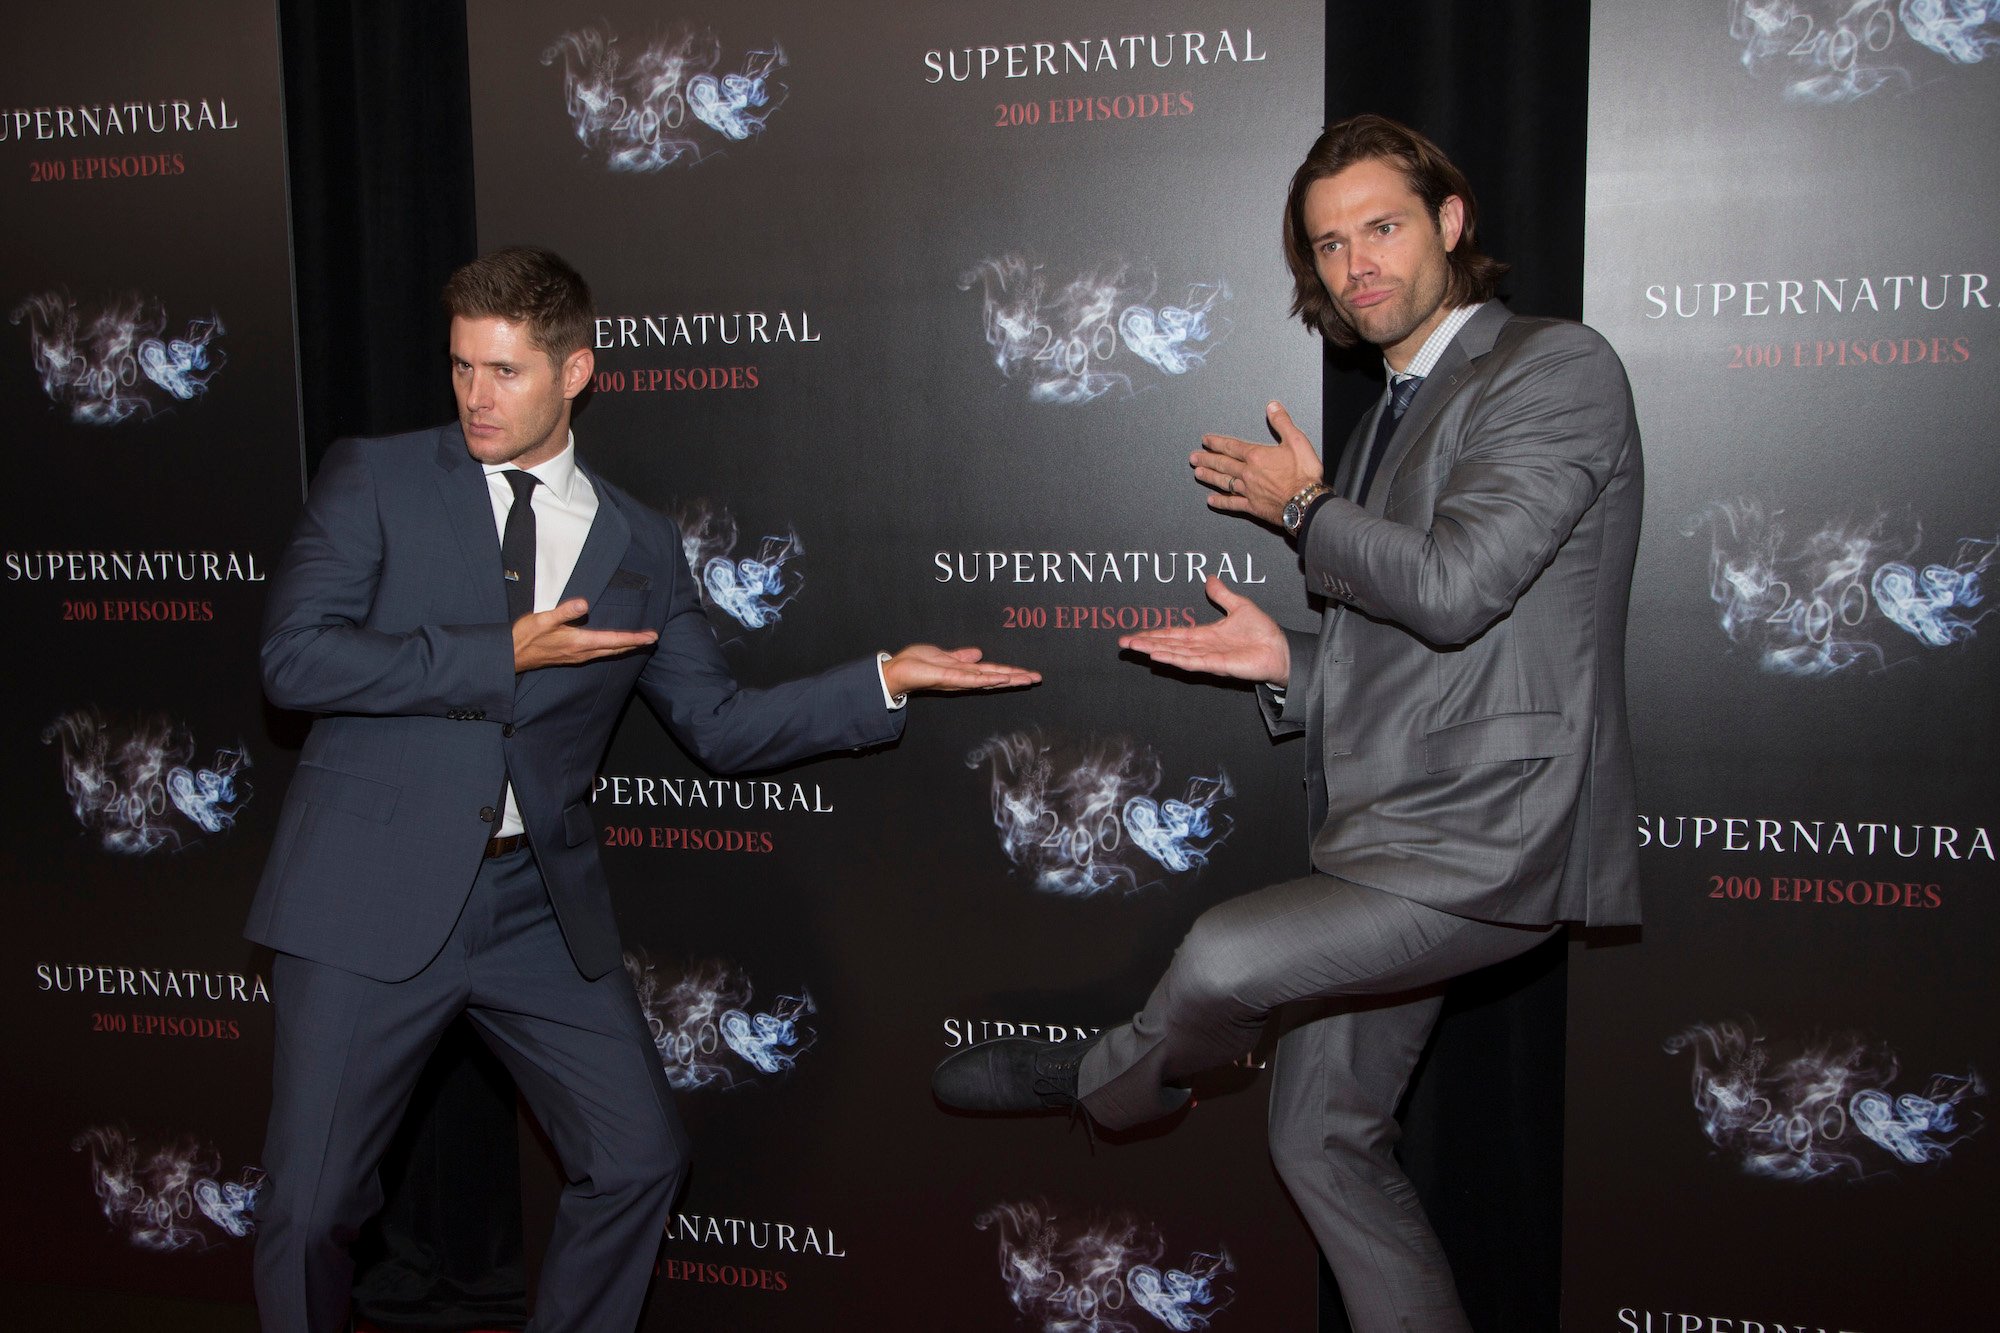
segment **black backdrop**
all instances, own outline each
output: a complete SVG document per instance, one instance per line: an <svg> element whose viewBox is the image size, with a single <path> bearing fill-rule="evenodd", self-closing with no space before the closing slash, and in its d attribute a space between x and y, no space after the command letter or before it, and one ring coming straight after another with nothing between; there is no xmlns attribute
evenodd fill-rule
<svg viewBox="0 0 2000 1333"><path fill-rule="evenodd" d="M450 411L436 291L449 270L475 253L464 6L372 0L284 0L277 6L283 33L305 447L309 469L334 437L429 425ZM1503 291L1519 310L1576 317L1581 311L1585 78L1589 6L1581 0L1411 0L1386 12L1377 6L1328 5L1326 117L1374 109L1414 123L1444 144L1480 189L1485 247L1516 265ZM1564 972L1562 947L1552 946L1459 989L1410 1096L1405 1156L1453 1256L1475 1323L1484 1330L1545 1330L1556 1326ZM42 1310L32 1292L11 1304L46 1327L176 1326L172 1308L141 1310L130 1296L93 1313L91 1299L71 1290ZM1380 388L1375 366L1328 358L1325 420L1349 421ZM241 1316L190 1312L197 1328L236 1327ZM1322 1327L1344 1326L1335 1303Z"/></svg>
<svg viewBox="0 0 2000 1333"><path fill-rule="evenodd" d="M1993 1326L1991 1079L1999 1054L1992 752L2000 735L1990 592L2000 474L1993 448L1994 199L2000 192L2000 158L1938 128L1991 122L2000 101L1993 9L1882 3L1687 5L1599 0L1593 20L1585 313L1622 354L1647 434L1647 497L1627 641L1646 917L1644 947L1586 952L1572 960L1564 1314L1570 1329L1736 1327L1893 1330ZM1921 1247L1827 1246L1831 1236L1924 1235Z"/></svg>
<svg viewBox="0 0 2000 1333"><path fill-rule="evenodd" d="M475 254L464 8L455 4L413 6L336 0L289 0L282 4L308 465L339 435L408 429L438 420L450 410L436 292L451 268ZM1326 14L1326 118L1372 109L1412 123L1441 142L1472 180L1480 198L1484 247L1514 264L1502 293L1518 310L1580 318L1582 301L1583 174L1589 5L1583 0L1410 0L1389 15L1371 6L1329 4ZM1409 1096L1404 1156L1453 1258L1464 1296L1481 1330L1547 1330L1557 1325L1565 963L1559 942L1458 987ZM1328 435L1380 393L1377 363L1328 355L1325 389ZM1323 1329L1345 1328L1337 1301L1327 1300Z"/></svg>

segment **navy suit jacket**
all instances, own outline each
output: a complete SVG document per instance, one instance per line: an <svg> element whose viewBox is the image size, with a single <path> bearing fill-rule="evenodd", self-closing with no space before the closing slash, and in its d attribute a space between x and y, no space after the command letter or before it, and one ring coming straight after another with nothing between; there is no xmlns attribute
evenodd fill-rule
<svg viewBox="0 0 2000 1333"><path fill-rule="evenodd" d="M739 688L717 645L672 523L586 469L600 505L564 596L588 598L590 628L659 630L652 650L516 675L495 522L483 470L454 425L395 438L339 441L327 454L269 593L262 654L264 689L276 706L315 713L245 933L272 948L389 982L420 972L449 937L498 822L504 782L511 780L528 836L576 967L591 979L621 964L621 948L589 806L590 788L616 722L635 689L694 757L716 772L770 768L825 751L884 743L900 734L904 713L886 708L874 660L864 659L767 690Z"/></svg>

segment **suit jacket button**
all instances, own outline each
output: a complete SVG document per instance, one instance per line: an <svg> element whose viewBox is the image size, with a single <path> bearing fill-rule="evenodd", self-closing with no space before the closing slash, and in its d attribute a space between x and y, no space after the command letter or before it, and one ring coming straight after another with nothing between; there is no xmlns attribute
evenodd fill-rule
<svg viewBox="0 0 2000 1333"><path fill-rule="evenodd" d="M504 724L502 730L503 737L511 738L515 733L515 727L511 724Z"/></svg>
<svg viewBox="0 0 2000 1333"><path fill-rule="evenodd" d="M491 824L497 819L498 813L494 807L490 806L483 806L479 812L479 818L484 822Z"/></svg>

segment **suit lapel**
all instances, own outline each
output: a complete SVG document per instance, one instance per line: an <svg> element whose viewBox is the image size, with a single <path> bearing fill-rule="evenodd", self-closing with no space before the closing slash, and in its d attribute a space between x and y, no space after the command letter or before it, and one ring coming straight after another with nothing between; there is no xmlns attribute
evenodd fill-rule
<svg viewBox="0 0 2000 1333"><path fill-rule="evenodd" d="M1356 475L1376 428L1382 406L1378 404L1377 410L1365 415L1351 433L1336 465L1334 474L1329 483L1337 494L1351 498Z"/></svg>
<svg viewBox="0 0 2000 1333"><path fill-rule="evenodd" d="M562 594L562 600L581 596L594 604L602 594L625 555L632 534L629 522L611 496L608 486L594 474L582 468L578 466L590 480L598 496L598 507L581 553Z"/></svg>
<svg viewBox="0 0 2000 1333"><path fill-rule="evenodd" d="M598 506L581 552L558 601L581 597L595 606L627 552L631 535L631 527L605 483L578 461L578 467L590 481L598 497ZM550 672L542 669L519 679L516 694L517 704L528 697Z"/></svg>
<svg viewBox="0 0 2000 1333"><path fill-rule="evenodd" d="M1469 378L1476 359L1491 350L1502 327L1513 316L1500 301L1488 301L1469 319L1435 364L1387 444L1367 509L1376 515L1386 513L1397 470L1450 399Z"/></svg>
<svg viewBox="0 0 2000 1333"><path fill-rule="evenodd" d="M508 614L501 570L499 539L483 468L468 454L460 428L454 423L439 432L436 481L440 502L463 556L475 597L474 611L479 620L505 622Z"/></svg>

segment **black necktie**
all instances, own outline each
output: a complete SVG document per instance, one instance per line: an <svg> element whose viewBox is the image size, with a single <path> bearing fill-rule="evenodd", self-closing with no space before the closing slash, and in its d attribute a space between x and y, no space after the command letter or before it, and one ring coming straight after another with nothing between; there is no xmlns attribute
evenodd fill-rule
<svg viewBox="0 0 2000 1333"><path fill-rule="evenodd" d="M514 500L506 518L501 541L502 568L510 622L530 613L534 608L536 564L536 527L532 504L532 491L538 483L533 474L517 469L509 469L502 472L514 492Z"/></svg>
<svg viewBox="0 0 2000 1333"><path fill-rule="evenodd" d="M1370 487L1396 425L1405 413L1423 382L1423 376L1410 376L1393 382L1390 391L1391 397L1387 409L1381 413L1354 502L1365 507Z"/></svg>

